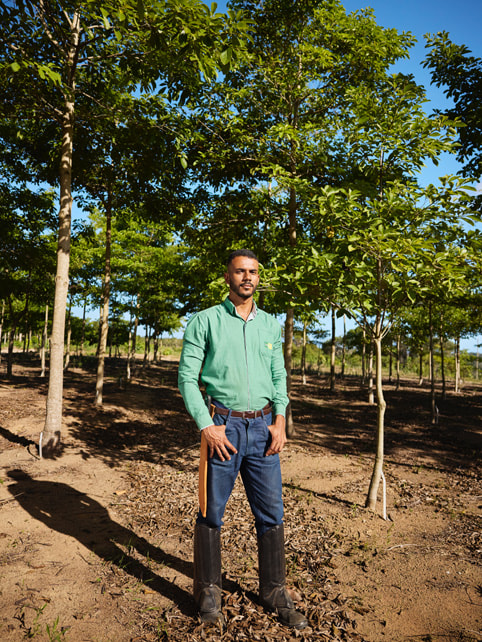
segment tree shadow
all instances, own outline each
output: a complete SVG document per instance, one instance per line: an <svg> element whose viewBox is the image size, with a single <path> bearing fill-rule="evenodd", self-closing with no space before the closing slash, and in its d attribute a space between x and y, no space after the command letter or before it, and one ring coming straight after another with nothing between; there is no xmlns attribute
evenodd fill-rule
<svg viewBox="0 0 482 642"><path fill-rule="evenodd" d="M83 457L97 457L112 467L127 460L145 461L172 465L181 470L192 470L196 469L200 435L196 425L186 413L182 399L177 389L177 364L160 363L147 368L123 390L114 381L104 384L104 405L100 409L92 405L91 390L86 391L82 382L71 380L72 388L66 390L66 409L71 418L70 435L82 443Z"/></svg>
<svg viewBox="0 0 482 642"><path fill-rule="evenodd" d="M7 487L9 491L24 510L37 520L44 523L48 528L72 537L107 563L114 564L133 577L142 582L148 582L148 586L176 604L181 611L190 617L196 615L192 596L173 582L154 573L148 566L148 559L169 567L192 579L192 564L153 545L127 528L111 519L106 508L87 495L63 483L36 480L22 470L14 469L7 472L7 476L15 482ZM140 561L132 556L133 549L145 559Z"/></svg>
<svg viewBox="0 0 482 642"><path fill-rule="evenodd" d="M304 488L296 484L290 483L283 483L283 487L299 492L302 492L308 495L323 499L330 502L342 505L344 505L349 508L352 508L353 502L344 499L335 495L313 490L308 488Z"/></svg>
<svg viewBox="0 0 482 642"><path fill-rule="evenodd" d="M36 448L38 454L38 445L34 441L23 436L18 435L12 432L7 429L0 426L0 435L8 441L15 444L18 444L27 448L29 448L32 446Z"/></svg>
<svg viewBox="0 0 482 642"><path fill-rule="evenodd" d="M412 382L406 382L398 391L395 386L385 383L384 395L387 403L385 419L385 457L400 462L409 459L412 465L418 458L425 460L430 457L435 465L448 468L475 467L482 442L480 430L482 414L482 399L479 386L465 396L447 394L446 399L442 399L437 389L437 402L440 412L439 424L431 424L430 403L430 388L414 386ZM293 415L298 429L293 441L301 446L322 452L327 450L337 455L374 455L377 407L367 403L367 391L360 388L358 380L346 378L333 395L323 381L312 377L307 386L294 383Z"/></svg>

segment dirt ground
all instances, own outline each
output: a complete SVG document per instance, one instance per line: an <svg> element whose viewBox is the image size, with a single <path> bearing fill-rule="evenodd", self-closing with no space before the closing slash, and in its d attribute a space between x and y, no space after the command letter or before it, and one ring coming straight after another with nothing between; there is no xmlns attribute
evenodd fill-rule
<svg viewBox="0 0 482 642"><path fill-rule="evenodd" d="M481 506L480 447L482 440L482 386L466 385L461 396L449 392L445 401L439 398L440 420L431 426L429 391L405 380L398 392L387 382L386 452L387 520L383 519L382 486L376 515L363 509L373 462L375 407L369 405L357 380L339 381L335 395L324 378L311 377L305 387L296 379L293 406L297 434L282 453L288 581L292 594L310 622L309 630L293 633L257 605L257 556L252 520L240 483L228 505L223 532L224 601L227 626L223 633L199 625L191 598L192 568L191 555L193 523L197 507L197 473L198 431L186 415L175 384L177 364L171 360L136 371L134 381L124 390L117 373L106 382L103 409L94 408L94 372L73 368L65 376L63 451L56 460L39 459L36 444L44 422L47 381L40 378L36 362L14 366L14 380L6 381L3 362L0 368L0 641L8 642L26 639L84 642L179 640L347 640L370 642L482 640Z"/></svg>

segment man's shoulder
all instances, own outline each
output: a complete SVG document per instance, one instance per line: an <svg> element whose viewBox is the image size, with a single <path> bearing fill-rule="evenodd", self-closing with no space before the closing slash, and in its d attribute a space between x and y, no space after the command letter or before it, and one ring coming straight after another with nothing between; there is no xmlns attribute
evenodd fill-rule
<svg viewBox="0 0 482 642"><path fill-rule="evenodd" d="M280 327L280 323L272 314L268 313L261 309L257 307L257 315L256 315L260 322L269 327L278 328Z"/></svg>
<svg viewBox="0 0 482 642"><path fill-rule="evenodd" d="M195 313L190 317L188 322L189 324L199 322L203 322L215 318L224 313L224 307L221 303L213 306L206 308Z"/></svg>

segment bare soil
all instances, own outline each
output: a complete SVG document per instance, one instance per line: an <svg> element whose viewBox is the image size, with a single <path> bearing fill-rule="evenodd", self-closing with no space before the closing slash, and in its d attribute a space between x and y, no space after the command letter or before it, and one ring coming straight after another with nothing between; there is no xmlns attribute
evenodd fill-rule
<svg viewBox="0 0 482 642"><path fill-rule="evenodd" d="M223 532L224 601L227 626L223 633L199 625L192 600L192 534L197 505L197 460L199 433L187 416L176 387L177 363L168 360L138 371L126 390L121 387L115 363L111 363L101 410L94 407L94 371L74 368L65 374L63 452L55 459L39 459L36 443L44 422L47 381L40 378L37 363L24 358L9 381L0 365L0 641L11 642L27 639L81 642L180 640L348 640L368 642L482 641L481 505L480 450L482 439L482 386L466 385L462 394L438 398L439 424L431 425L429 391L406 380L398 391L387 381L386 453L387 519L382 519L382 486L376 515L363 509L372 468L376 411L355 379L340 380L333 395L325 378L310 377L306 386L295 380L293 408L297 433L281 455L284 481L286 547L289 586L299 608L309 617L310 628L302 632L289 631L257 604L257 554L252 519L241 484L237 484L227 510Z"/></svg>

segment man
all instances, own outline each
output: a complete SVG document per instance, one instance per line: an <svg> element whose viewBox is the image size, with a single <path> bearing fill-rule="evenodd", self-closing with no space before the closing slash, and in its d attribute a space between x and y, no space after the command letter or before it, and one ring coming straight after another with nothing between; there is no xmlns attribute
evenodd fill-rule
<svg viewBox="0 0 482 642"><path fill-rule="evenodd" d="M207 466L207 508L204 516L199 510L194 533L194 596L203 622L224 622L221 610L221 554L220 531L226 505L239 472L254 516L257 533L261 605L277 613L282 623L300 630L308 625L306 618L297 611L286 588L282 490L279 454L286 443L285 426L285 410L288 403L280 326L274 318L257 308L253 296L259 283L258 260L251 250L236 250L228 258L225 280L229 287L229 294L222 304L207 309L193 316L186 327L179 369L179 387L189 414L194 418L206 441L209 456ZM201 369L201 379L212 403L209 409L204 401L198 382Z"/></svg>

